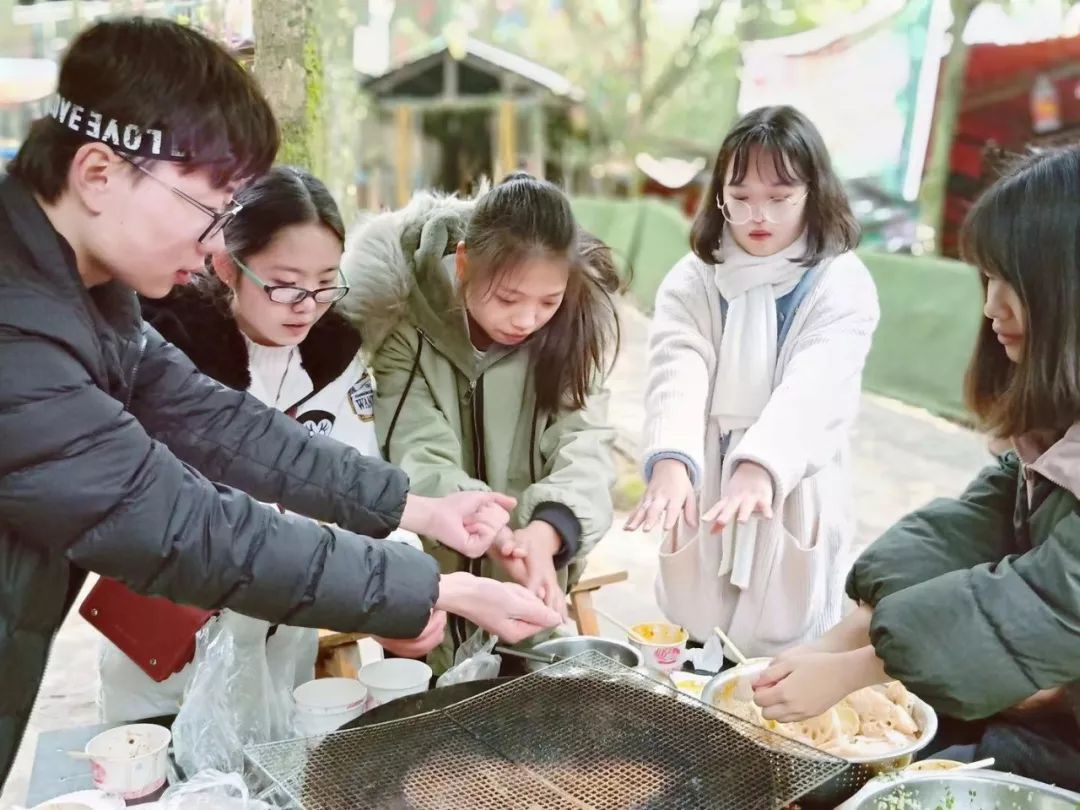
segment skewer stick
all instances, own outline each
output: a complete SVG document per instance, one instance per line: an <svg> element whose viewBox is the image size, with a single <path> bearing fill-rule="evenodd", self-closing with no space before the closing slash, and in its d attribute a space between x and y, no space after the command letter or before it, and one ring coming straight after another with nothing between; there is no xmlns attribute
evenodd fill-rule
<svg viewBox="0 0 1080 810"><path fill-rule="evenodd" d="M714 632L724 644L739 664L744 665L748 663L748 660L724 632L718 627L714 627Z"/></svg>

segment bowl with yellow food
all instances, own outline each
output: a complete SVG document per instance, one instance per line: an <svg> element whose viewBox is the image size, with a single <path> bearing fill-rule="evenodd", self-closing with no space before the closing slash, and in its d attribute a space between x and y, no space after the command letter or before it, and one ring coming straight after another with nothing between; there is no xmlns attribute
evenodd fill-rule
<svg viewBox="0 0 1080 810"><path fill-rule="evenodd" d="M629 642L641 652L644 666L651 670L669 673L679 668L684 661L688 634L684 628L668 622L649 622L632 625L628 638Z"/></svg>

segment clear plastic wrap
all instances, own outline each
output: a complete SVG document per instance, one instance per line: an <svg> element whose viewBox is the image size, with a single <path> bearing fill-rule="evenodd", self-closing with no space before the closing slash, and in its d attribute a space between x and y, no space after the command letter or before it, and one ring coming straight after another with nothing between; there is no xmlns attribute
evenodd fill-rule
<svg viewBox="0 0 1080 810"><path fill-rule="evenodd" d="M437 687L497 677L501 666L501 656L492 652L498 641L498 636L492 636L485 641L485 631L479 629L456 650L454 665L441 675L436 682Z"/></svg>
<svg viewBox="0 0 1080 810"><path fill-rule="evenodd" d="M197 636L192 680L187 687L180 710L172 727L176 762L185 775L210 770L226 773L242 772L244 746L294 737L292 692L297 678L297 661L305 658L311 630L279 626L272 638L274 654L268 655L268 623L225 610L200 630Z"/></svg>
<svg viewBox="0 0 1080 810"><path fill-rule="evenodd" d="M273 806L257 799L250 797L248 789L240 775L236 773L224 773L212 770L198 772L188 781L169 787L154 807L158 810L273 810Z"/></svg>

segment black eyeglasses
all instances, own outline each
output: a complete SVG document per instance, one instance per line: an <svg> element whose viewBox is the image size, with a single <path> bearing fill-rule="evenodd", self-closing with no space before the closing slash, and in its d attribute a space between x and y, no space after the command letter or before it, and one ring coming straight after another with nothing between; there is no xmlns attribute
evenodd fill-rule
<svg viewBox="0 0 1080 810"><path fill-rule="evenodd" d="M219 234L224 228L244 207L240 202L232 201L220 212L205 205L179 189L165 182L143 167L124 155L118 153L121 158L139 171L199 210L211 219L209 226L199 235L198 242L203 243Z"/></svg>
<svg viewBox="0 0 1080 810"><path fill-rule="evenodd" d="M293 286L279 286L269 285L260 278L256 274L234 255L230 254L232 260L242 272L264 290L271 301L278 304L296 305L310 297L318 304L328 304L337 302L347 295L350 288L346 286L340 286L321 288L314 290L308 290Z"/></svg>

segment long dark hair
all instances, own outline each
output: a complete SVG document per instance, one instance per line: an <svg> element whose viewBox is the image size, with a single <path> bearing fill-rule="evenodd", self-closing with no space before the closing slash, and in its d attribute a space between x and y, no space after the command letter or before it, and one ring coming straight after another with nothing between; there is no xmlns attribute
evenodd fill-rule
<svg viewBox="0 0 1080 810"><path fill-rule="evenodd" d="M537 402L540 411L551 414L561 409L584 409L591 389L617 351L619 332L614 297L621 283L609 250L601 241L579 229L566 196L554 185L523 173L512 174L479 199L464 235L470 271L461 291L478 282L492 288L528 259L538 257L567 262L570 272L564 299L553 317L529 340Z"/></svg>
<svg viewBox="0 0 1080 810"><path fill-rule="evenodd" d="M984 429L1001 439L1034 431L1061 434L1080 419L1080 198L1080 148L1070 147L1021 159L978 199L967 216L961 235L962 257L982 270L984 295L988 284L987 275L1008 283L1018 296L1024 309L1025 335L1022 357L1018 363L1010 362L986 318L983 322L965 380L967 403Z"/></svg>
<svg viewBox="0 0 1080 810"><path fill-rule="evenodd" d="M809 268L826 257L840 254L858 246L860 230L839 179L833 170L829 153L819 132L812 122L796 109L786 105L757 108L743 116L725 138L715 161L709 186L692 226L690 239L692 251L704 262L712 265L726 222L715 202L723 191L729 166L733 183L741 183L745 178L755 146L771 159L778 176L786 184L804 183L807 187L807 251L800 263Z"/></svg>

